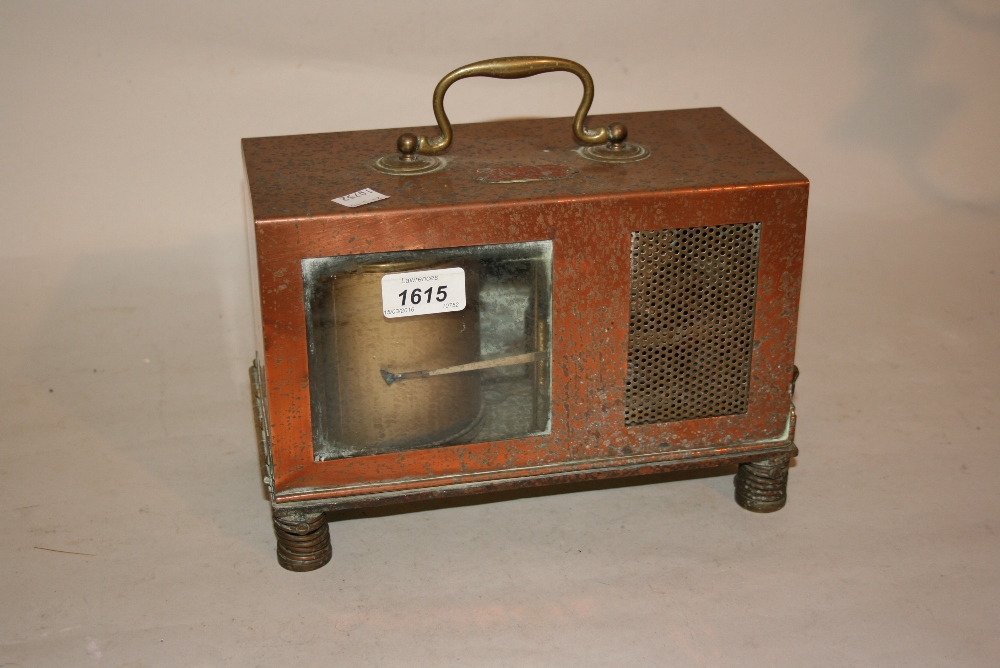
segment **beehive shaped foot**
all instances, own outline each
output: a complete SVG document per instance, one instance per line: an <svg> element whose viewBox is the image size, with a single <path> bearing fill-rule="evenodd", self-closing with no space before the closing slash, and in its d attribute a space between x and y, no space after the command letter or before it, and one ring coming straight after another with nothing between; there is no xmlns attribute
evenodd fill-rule
<svg viewBox="0 0 1000 668"><path fill-rule="evenodd" d="M741 506L750 511L763 513L776 511L784 507L787 499L787 484L790 458L787 454L759 461L740 464L734 480L736 501Z"/></svg>
<svg viewBox="0 0 1000 668"><path fill-rule="evenodd" d="M321 512L274 513L273 520L277 543L277 560L282 567L288 570L302 572L316 570L330 561L332 553L328 523L325 514Z"/></svg>

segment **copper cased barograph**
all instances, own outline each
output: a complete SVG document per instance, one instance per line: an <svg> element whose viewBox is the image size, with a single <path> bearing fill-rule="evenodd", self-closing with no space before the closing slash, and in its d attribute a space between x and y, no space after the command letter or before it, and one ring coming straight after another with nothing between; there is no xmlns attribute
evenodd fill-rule
<svg viewBox="0 0 1000 668"><path fill-rule="evenodd" d="M620 163L587 159L566 118L456 125L450 147L434 170L410 176L382 172L375 163L395 148L400 129L244 139L243 146L248 184L259 311L258 359L252 368L257 426L283 566L302 571L323 565L331 554L324 512L429 498L738 463L737 500L750 510L773 511L784 504L789 457L796 455L791 394L808 191L807 179L721 108L590 116L590 128L619 122L647 155ZM379 310L377 276L458 266L465 268L467 306L462 312L389 319ZM506 355L530 361L513 366L387 383L374 374L446 367ZM348 209L332 199L367 188L389 197ZM387 359L406 345L428 351L426 359ZM489 336L502 342L488 350Z"/></svg>

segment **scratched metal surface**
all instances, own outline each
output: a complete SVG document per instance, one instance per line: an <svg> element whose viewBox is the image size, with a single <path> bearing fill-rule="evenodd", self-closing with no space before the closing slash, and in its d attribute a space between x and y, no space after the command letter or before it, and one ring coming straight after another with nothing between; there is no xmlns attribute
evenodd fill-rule
<svg viewBox="0 0 1000 668"><path fill-rule="evenodd" d="M420 177L388 177L368 168L366 163L391 147L398 130L247 140L244 146L255 220L266 379L277 499L286 502L400 491L589 470L631 469L773 449L792 440L787 430L808 192L806 179L720 108L607 116L591 122L625 121L630 127L630 138L647 144L654 155L645 161L623 165L589 162L570 150L568 119L459 126L447 169ZM552 365L552 427L551 435L323 462L313 461L308 364L300 261L304 258L543 240L553 240ZM748 410L743 414L626 427L624 399L628 343L631 234L636 231L761 222L760 252ZM568 179L496 184L477 181L474 176L490 164L556 164L560 159L579 173ZM344 209L329 199L369 186L391 197L360 209Z"/></svg>
<svg viewBox="0 0 1000 668"><path fill-rule="evenodd" d="M589 122L592 127L620 120L629 127L629 139L650 148L651 157L636 163L617 165L586 160L575 151L569 118L543 119L456 125L453 146L443 155L449 163L442 171L416 177L393 177L370 169L369 162L395 151L396 137L405 130L435 134L436 127L392 129L244 139L243 146L255 217L258 221L317 216L348 216L350 211L330 200L368 186L391 197L364 207L367 212L558 197L764 184L804 181L805 177L721 108L707 108L593 116ZM483 183L477 170L521 165L559 165L579 173L570 178L511 184Z"/></svg>

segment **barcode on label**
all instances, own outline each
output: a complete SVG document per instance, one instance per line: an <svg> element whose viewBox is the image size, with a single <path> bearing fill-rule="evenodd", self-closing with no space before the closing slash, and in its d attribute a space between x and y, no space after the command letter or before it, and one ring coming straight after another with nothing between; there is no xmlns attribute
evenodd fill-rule
<svg viewBox="0 0 1000 668"><path fill-rule="evenodd" d="M386 199L390 196L379 193L370 188L366 188L334 199L332 201L351 208L360 206L382 200Z"/></svg>
<svg viewBox="0 0 1000 668"><path fill-rule="evenodd" d="M381 278L383 316L393 318L449 312L460 311L466 307L465 270L459 267L441 269L387 274Z"/></svg>

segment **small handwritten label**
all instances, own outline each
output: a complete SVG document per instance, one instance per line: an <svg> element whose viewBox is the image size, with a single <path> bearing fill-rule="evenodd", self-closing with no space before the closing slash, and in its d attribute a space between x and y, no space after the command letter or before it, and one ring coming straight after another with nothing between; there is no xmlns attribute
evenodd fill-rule
<svg viewBox="0 0 1000 668"><path fill-rule="evenodd" d="M387 274L381 278L383 316L393 318L459 311L466 308L465 271L459 267L443 269Z"/></svg>
<svg viewBox="0 0 1000 668"><path fill-rule="evenodd" d="M386 199L390 196L379 193L370 188L366 188L334 199L332 201L347 207L352 208L376 202L382 200Z"/></svg>

